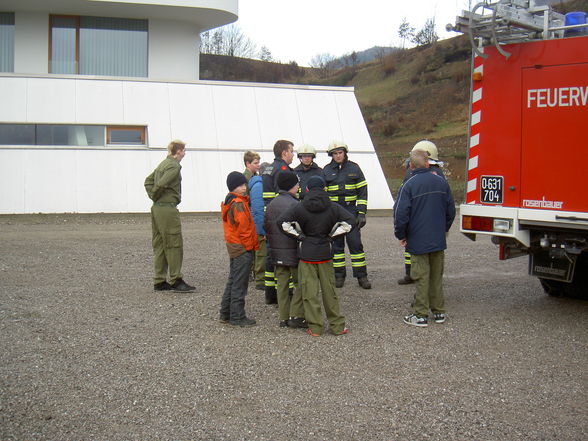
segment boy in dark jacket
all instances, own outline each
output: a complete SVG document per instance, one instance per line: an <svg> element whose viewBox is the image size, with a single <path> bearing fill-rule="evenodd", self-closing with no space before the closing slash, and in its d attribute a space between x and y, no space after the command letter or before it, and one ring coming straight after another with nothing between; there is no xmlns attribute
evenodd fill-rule
<svg viewBox="0 0 588 441"><path fill-rule="evenodd" d="M268 245L268 257L274 266L274 271L277 282L277 296L279 312L279 327L292 327L296 328L307 327L304 317L304 311L300 290L295 287L291 299L289 293L290 277L297 286L298 278L298 267L297 241L282 232L277 223L278 218L299 203L296 196L299 188L298 178L294 172L287 170L278 172L276 179L279 194L268 204L265 215L264 228L266 232Z"/></svg>
<svg viewBox="0 0 588 441"><path fill-rule="evenodd" d="M413 313L404 317L404 323L421 327L427 326L428 322L429 308L436 323L443 323L446 318L442 281L444 265L444 251L446 247L446 234L449 230L455 217L455 204L447 181L442 177L430 172L426 150L413 150L410 155L410 166L413 171L411 176L402 187L397 200L394 213L395 235L401 244L412 257L411 277L416 283L416 293Z"/></svg>
<svg viewBox="0 0 588 441"><path fill-rule="evenodd" d="M238 326L250 326L255 325L256 321L247 317L245 311L245 298L247 291L253 256L253 251L259 248L255 226L249 205L249 199L247 195L247 181L244 175L238 172L231 172L227 178L227 186L230 191L221 205L221 211L223 223L225 241L230 259L230 269L227 284L221 301L220 314L220 321Z"/></svg>
<svg viewBox="0 0 588 441"><path fill-rule="evenodd" d="M319 295L319 286L322 293L322 299L331 332L336 335L346 334L348 330L345 326L345 318L340 312L338 297L335 288L335 275L332 262L333 256L333 237L343 234L347 234L355 223L355 218L346 210L330 200L325 190L325 182L323 178L318 176L314 176L309 179L307 186L308 192L302 202L290 210L280 218L278 222L283 231L299 239L299 286L302 295L305 315L309 328L307 332L312 336L320 336L323 332L323 325Z"/></svg>

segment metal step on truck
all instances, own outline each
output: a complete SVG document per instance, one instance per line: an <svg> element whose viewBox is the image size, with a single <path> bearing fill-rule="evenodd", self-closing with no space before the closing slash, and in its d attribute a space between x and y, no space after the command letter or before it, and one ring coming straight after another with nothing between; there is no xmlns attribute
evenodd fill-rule
<svg viewBox="0 0 588 441"><path fill-rule="evenodd" d="M572 12L565 15L555 12L547 2L513 0L480 3L458 17L455 24L446 27L469 35L473 48L468 160L465 203L460 206L461 232L474 241L477 235L488 235L498 247L500 260L529 255L529 274L538 277L544 290L550 295L588 298L588 30L585 11Z"/></svg>

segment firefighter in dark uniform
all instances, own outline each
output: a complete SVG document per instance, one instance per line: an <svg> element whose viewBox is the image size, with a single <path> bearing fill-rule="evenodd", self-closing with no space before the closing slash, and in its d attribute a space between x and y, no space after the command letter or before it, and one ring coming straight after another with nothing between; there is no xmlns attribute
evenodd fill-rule
<svg viewBox="0 0 588 441"><path fill-rule="evenodd" d="M328 155L332 157L332 161L323 168L323 174L327 187L327 192L331 200L341 205L355 217L357 227L344 237L339 237L333 241L334 251L333 265L335 272L336 287L343 287L346 275L345 258L345 241L347 241L352 263L353 277L357 278L360 286L365 289L370 289L372 284L368 281L364 249L362 244L360 230L366 224L367 200L367 183L359 165L348 159L348 145L339 141L332 141L327 150Z"/></svg>
<svg viewBox="0 0 588 441"><path fill-rule="evenodd" d="M306 191L308 180L313 176L318 176L322 177L322 168L317 165L314 161L316 154L316 149L308 144L305 144L297 148L297 155L301 163L293 169L298 177L300 186L298 195L301 200L304 198Z"/></svg>
<svg viewBox="0 0 588 441"><path fill-rule="evenodd" d="M428 155L429 165L429 171L445 178L442 168L443 163L439 161L438 150L435 144L428 140L421 140L415 144L411 151L420 150L426 151ZM405 285L414 283L414 280L410 277L411 263L411 254L405 249L404 254L405 276L396 282L400 285ZM405 164L407 169L405 175L402 185L413 175L408 165L408 159Z"/></svg>
<svg viewBox="0 0 588 441"><path fill-rule="evenodd" d="M262 172L263 194L263 198L265 207L280 193L276 181L278 172L287 170L294 171L290 167L294 157L294 146L291 141L283 140L279 140L274 144L273 151L275 156L274 161ZM274 269L271 259L266 259L265 284L265 304L277 304L276 282L275 278Z"/></svg>

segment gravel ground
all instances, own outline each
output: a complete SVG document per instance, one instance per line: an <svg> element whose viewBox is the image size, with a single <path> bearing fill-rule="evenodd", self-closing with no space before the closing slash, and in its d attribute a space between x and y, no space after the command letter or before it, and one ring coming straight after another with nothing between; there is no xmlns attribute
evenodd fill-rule
<svg viewBox="0 0 588 441"><path fill-rule="evenodd" d="M250 288L247 304L248 314L259 321L255 328L236 328L218 323L218 306L227 275L228 260L222 237L222 226L217 216L183 215L185 243L185 280L198 286L197 294L153 293L151 276L150 219L145 215L0 216L0 440L393 440L425 439L446 440L588 440L587 348L588 302L545 296L537 280L526 275L526 258L499 263L495 247L486 239L473 243L452 229L446 259L446 299L450 317L447 323L422 329L404 325L400 317L408 312L414 286L399 287L395 281L403 273L402 250L393 238L390 217L370 217L363 233L373 290L364 291L350 278L341 292L341 305L351 331L348 335L311 338L301 331L278 328L277 308L264 305L262 292Z"/></svg>

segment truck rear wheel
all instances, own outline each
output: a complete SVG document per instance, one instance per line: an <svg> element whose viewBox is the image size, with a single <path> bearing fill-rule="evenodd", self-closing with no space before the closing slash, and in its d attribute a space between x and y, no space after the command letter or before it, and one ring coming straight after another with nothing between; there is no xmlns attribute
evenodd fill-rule
<svg viewBox="0 0 588 441"><path fill-rule="evenodd" d="M574 273L574 277L571 283L567 283L543 278L539 278L541 284L544 290L548 295L558 297L566 297L584 299L588 299L588 253L582 253L578 258Z"/></svg>

